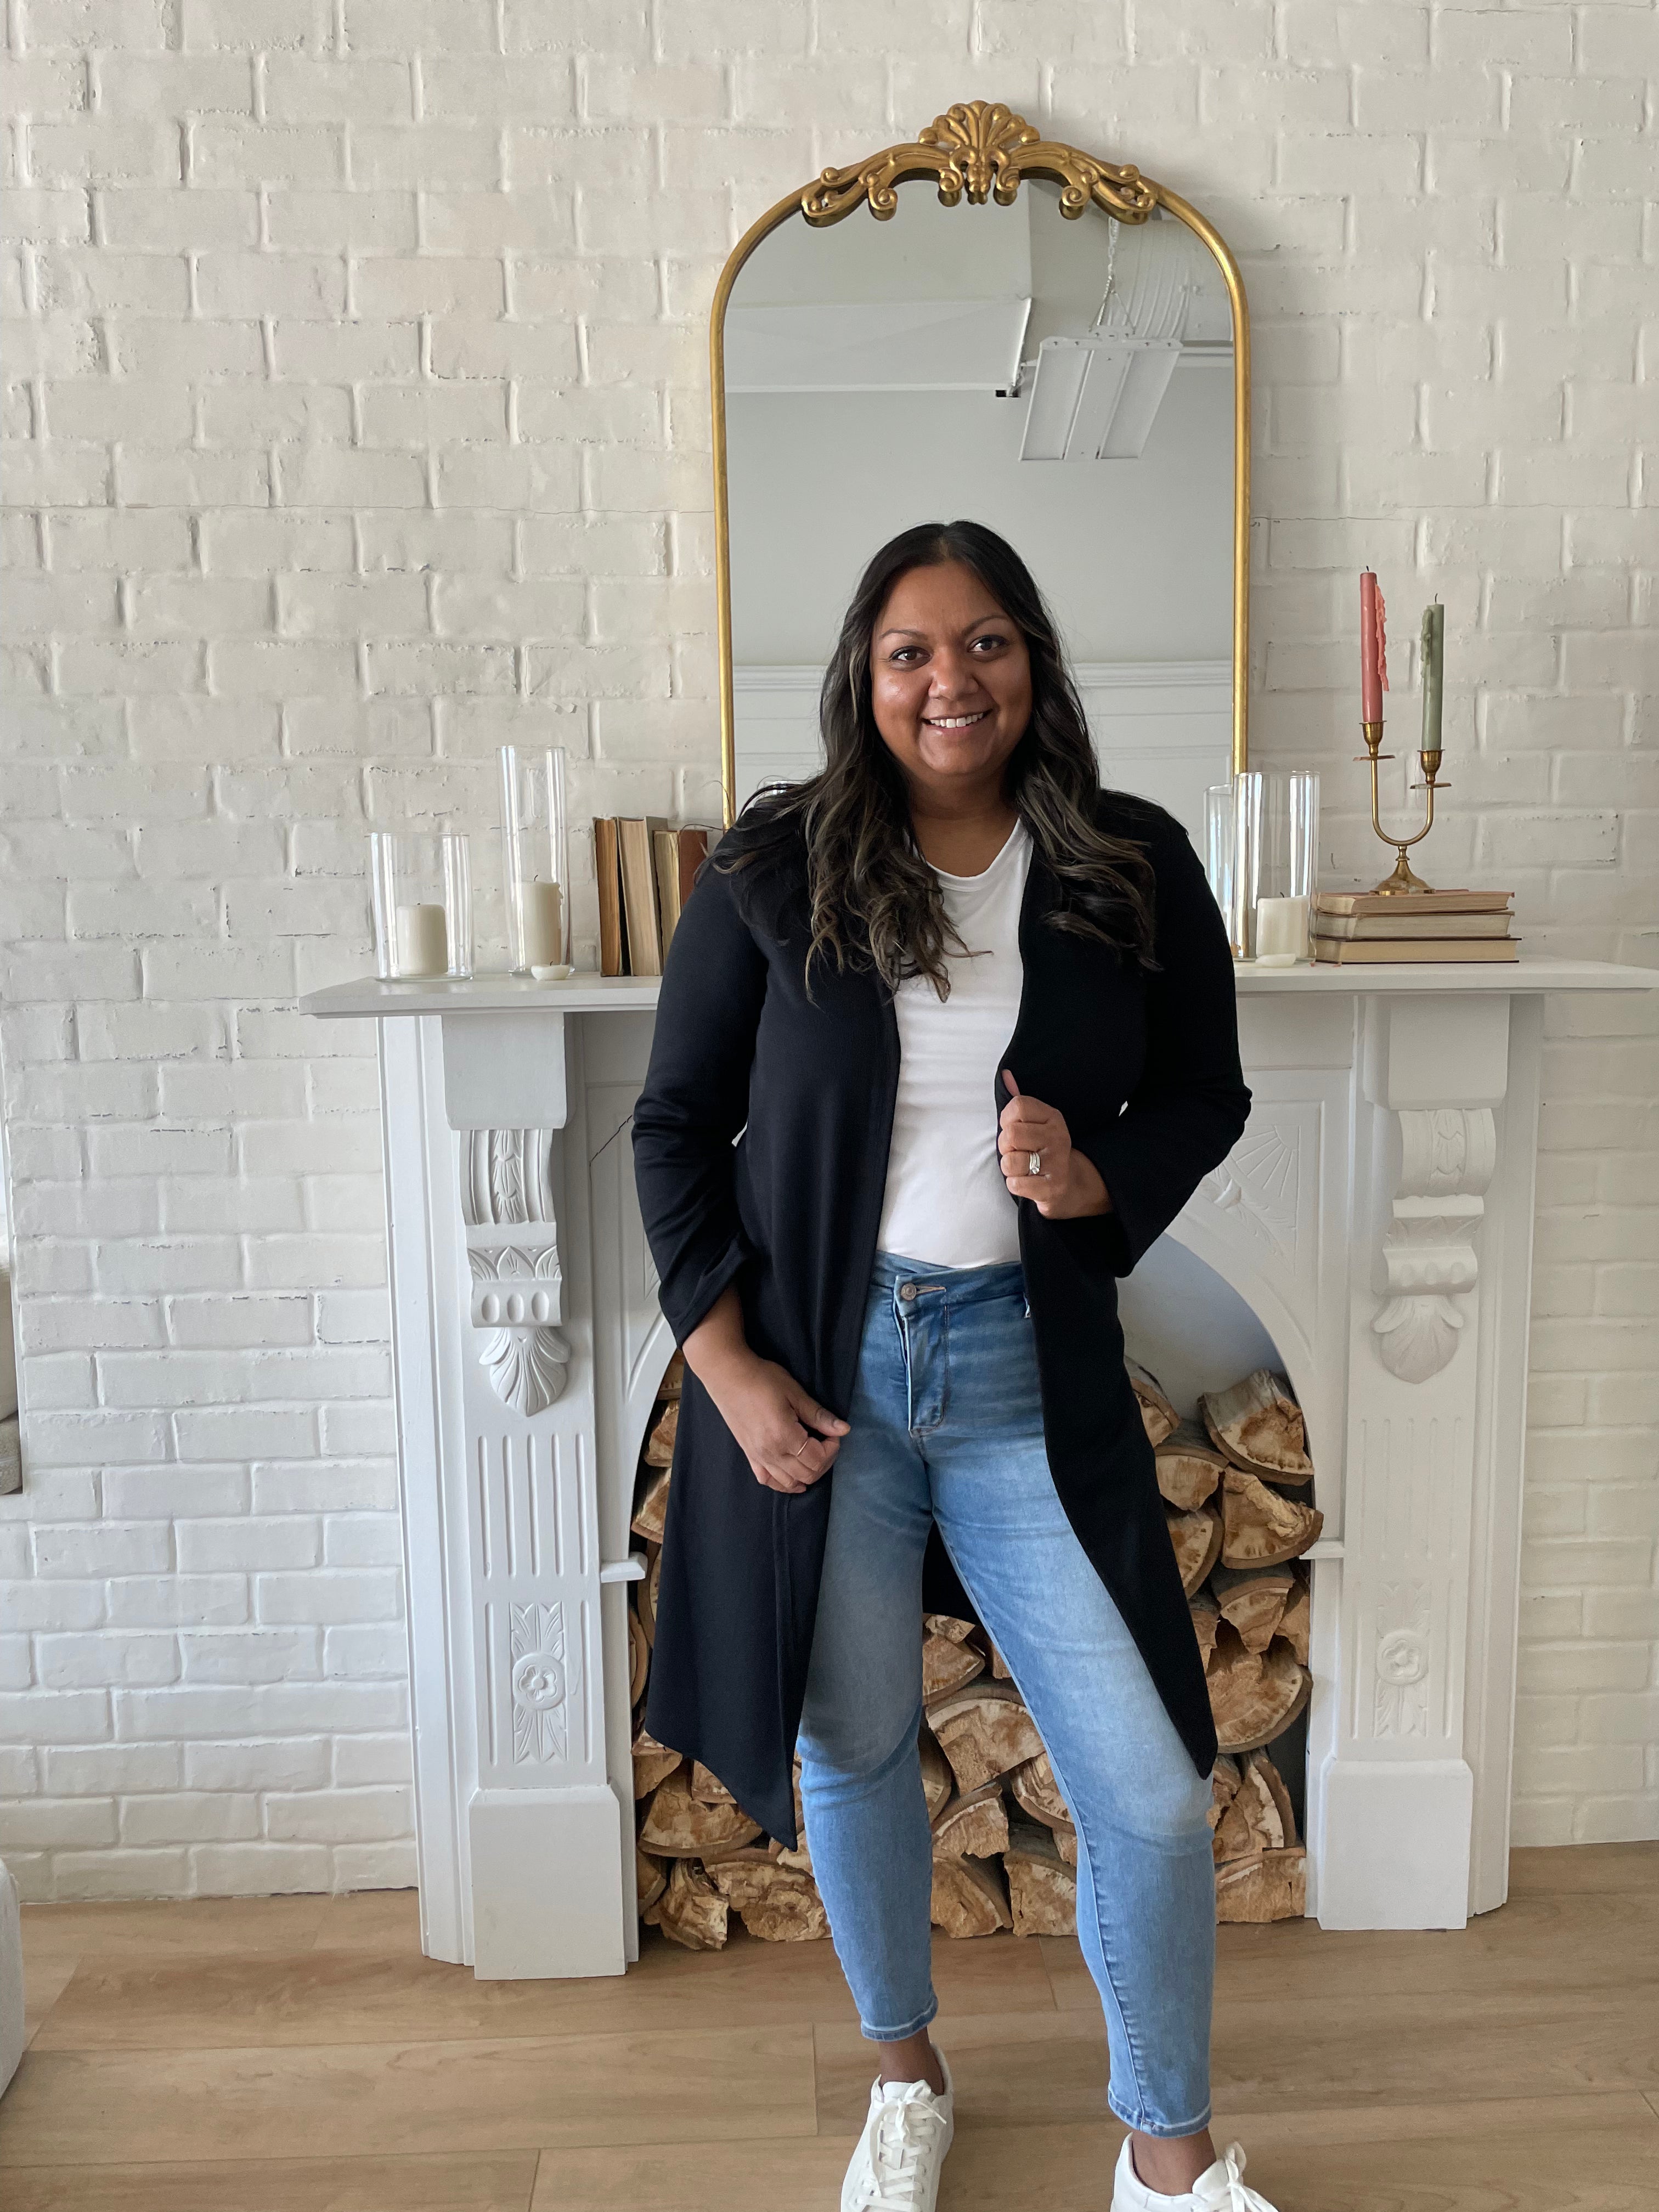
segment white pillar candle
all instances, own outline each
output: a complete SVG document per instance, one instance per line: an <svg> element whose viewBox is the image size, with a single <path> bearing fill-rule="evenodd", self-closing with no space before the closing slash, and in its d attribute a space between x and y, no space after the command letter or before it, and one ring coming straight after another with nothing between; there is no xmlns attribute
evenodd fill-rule
<svg viewBox="0 0 1659 2212"><path fill-rule="evenodd" d="M563 960L561 886L556 882L533 880L521 884L519 894L524 962L528 968L561 964Z"/></svg>
<svg viewBox="0 0 1659 2212"><path fill-rule="evenodd" d="M441 975L448 971L447 936L444 908L441 903L400 904L397 910L398 975L406 977Z"/></svg>
<svg viewBox="0 0 1659 2212"><path fill-rule="evenodd" d="M1258 962L1275 965L1287 965L1309 957L1309 900L1299 897L1266 897L1258 901L1255 910L1255 957Z"/></svg>

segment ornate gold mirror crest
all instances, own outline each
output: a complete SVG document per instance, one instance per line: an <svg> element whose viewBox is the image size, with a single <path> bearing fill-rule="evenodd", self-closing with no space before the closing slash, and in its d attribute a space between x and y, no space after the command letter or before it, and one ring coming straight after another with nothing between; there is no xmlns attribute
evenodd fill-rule
<svg viewBox="0 0 1659 2212"><path fill-rule="evenodd" d="M840 221L867 198L872 216L881 221L895 213L898 183L933 177L942 204L954 207L965 196L971 204L1012 204L1024 176L1041 176L1060 184L1061 214L1074 219L1092 202L1122 222L1144 223L1158 204L1156 193L1134 167L1109 165L1061 143L1042 141L1037 130L1002 105L975 101L954 106L921 132L915 143L891 148L853 168L828 169L799 199L807 222L819 227Z"/></svg>
<svg viewBox="0 0 1659 2212"><path fill-rule="evenodd" d="M931 180L943 205L1012 205L1029 177L1058 185L1060 212L1073 221L1092 206L1121 224L1142 225L1161 207L1202 240L1221 270L1231 308L1234 355L1234 462L1232 673L1232 767L1243 770L1248 754L1248 622L1250 380L1248 313L1242 277L1231 250L1206 219L1181 197L1129 165L1111 163L1062 143L1049 140L1002 104L975 100L952 106L909 142L890 147L855 165L830 168L767 210L742 237L724 265L710 312L710 352L723 811L728 823L735 811L736 763L724 334L726 309L736 279L757 247L781 225L798 215L816 229L837 224L864 205L877 222L893 216L901 185Z"/></svg>

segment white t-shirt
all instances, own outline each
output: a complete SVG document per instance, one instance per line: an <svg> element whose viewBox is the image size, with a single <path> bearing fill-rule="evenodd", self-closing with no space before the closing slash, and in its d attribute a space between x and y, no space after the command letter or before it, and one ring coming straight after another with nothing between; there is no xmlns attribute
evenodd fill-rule
<svg viewBox="0 0 1659 2212"><path fill-rule="evenodd" d="M953 1268L1018 1260L1018 1212L1001 1172L997 1148L1000 1067L1016 1027L1024 979L1018 927L1033 849L1029 831L1020 821L988 869L972 878L937 872L945 910L969 954L946 952L951 994L942 1002L927 978L910 978L895 994L901 1060L878 1248L892 1255Z"/></svg>

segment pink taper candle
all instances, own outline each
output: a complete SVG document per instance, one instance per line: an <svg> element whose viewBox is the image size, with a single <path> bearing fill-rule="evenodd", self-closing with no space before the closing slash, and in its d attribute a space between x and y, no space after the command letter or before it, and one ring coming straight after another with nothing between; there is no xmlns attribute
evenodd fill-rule
<svg viewBox="0 0 1659 2212"><path fill-rule="evenodd" d="M1360 612L1362 684L1362 720L1370 724L1382 720L1382 692L1389 688L1386 662L1385 605L1373 571L1363 571L1360 579Z"/></svg>

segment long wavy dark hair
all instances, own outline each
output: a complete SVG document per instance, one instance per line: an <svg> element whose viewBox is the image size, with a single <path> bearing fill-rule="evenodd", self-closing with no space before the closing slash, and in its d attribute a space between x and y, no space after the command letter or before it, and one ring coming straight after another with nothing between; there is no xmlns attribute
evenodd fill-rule
<svg viewBox="0 0 1659 2212"><path fill-rule="evenodd" d="M839 968L872 966L890 990L910 976L926 976L943 1000L950 991L946 952L964 951L947 919L936 876L915 842L904 774L878 732L872 711L871 661L873 627L898 580L915 568L954 562L969 568L1024 636L1030 657L1032 702L1029 724L1006 766L1006 791L1062 891L1048 924L1111 945L1144 965L1152 965L1152 868L1141 845L1109 835L1097 825L1098 768L1084 714L1050 612L1028 567L1006 539L980 523L961 520L918 525L890 540L869 562L847 610L823 686L819 713L827 764L814 778L757 793L723 841L714 866L735 873L778 858L797 838L805 844L810 931L806 971L821 957Z"/></svg>

